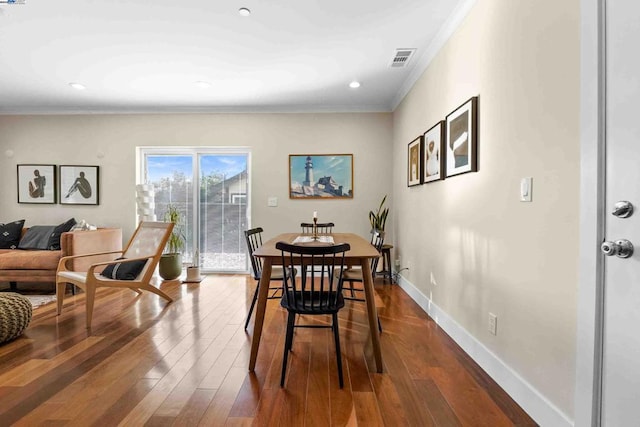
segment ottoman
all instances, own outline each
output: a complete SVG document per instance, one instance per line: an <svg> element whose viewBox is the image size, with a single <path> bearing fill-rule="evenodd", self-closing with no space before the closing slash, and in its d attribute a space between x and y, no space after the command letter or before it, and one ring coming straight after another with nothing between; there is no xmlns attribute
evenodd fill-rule
<svg viewBox="0 0 640 427"><path fill-rule="evenodd" d="M0 293L0 343L4 343L20 336L29 324L32 316L32 307L30 301L22 295L8 292L10 293Z"/></svg>

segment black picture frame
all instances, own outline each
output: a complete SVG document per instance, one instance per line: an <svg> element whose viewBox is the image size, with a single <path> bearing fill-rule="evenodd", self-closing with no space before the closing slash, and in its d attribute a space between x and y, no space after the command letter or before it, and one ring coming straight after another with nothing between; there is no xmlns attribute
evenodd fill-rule
<svg viewBox="0 0 640 427"><path fill-rule="evenodd" d="M56 166L49 164L19 164L17 167L17 199L18 203L31 204L56 204L56 193L57 185Z"/></svg>
<svg viewBox="0 0 640 427"><path fill-rule="evenodd" d="M66 205L99 205L99 166L81 165L59 165L59 203Z"/></svg>
<svg viewBox="0 0 640 427"><path fill-rule="evenodd" d="M445 123L442 119L423 134L423 143L424 147L423 154L423 183L429 183L445 179L445 158L446 142Z"/></svg>
<svg viewBox="0 0 640 427"><path fill-rule="evenodd" d="M410 187L422 184L423 182L423 135L420 135L408 144L407 151L407 186Z"/></svg>
<svg viewBox="0 0 640 427"><path fill-rule="evenodd" d="M478 125L478 97L476 96L471 98L446 116L446 176L448 177L469 172L475 172L478 170L477 159L478 137L477 133Z"/></svg>

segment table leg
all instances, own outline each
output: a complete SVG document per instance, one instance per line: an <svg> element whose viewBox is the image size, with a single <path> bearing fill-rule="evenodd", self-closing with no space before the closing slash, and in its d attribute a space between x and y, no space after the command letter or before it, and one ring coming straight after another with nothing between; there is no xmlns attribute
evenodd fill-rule
<svg viewBox="0 0 640 427"><path fill-rule="evenodd" d="M377 319L377 311L375 303L373 280L370 265L370 260L363 258L361 262L364 285L365 298L367 307L367 312L375 360L378 373L383 373L383 368L379 333Z"/></svg>
<svg viewBox="0 0 640 427"><path fill-rule="evenodd" d="M257 302L255 309L255 320L253 333L249 367L249 371L253 372L255 368L264 320L266 309L267 299L269 290L269 286L272 268L272 260L269 258L264 258L261 276L258 286L259 286L259 290Z"/></svg>

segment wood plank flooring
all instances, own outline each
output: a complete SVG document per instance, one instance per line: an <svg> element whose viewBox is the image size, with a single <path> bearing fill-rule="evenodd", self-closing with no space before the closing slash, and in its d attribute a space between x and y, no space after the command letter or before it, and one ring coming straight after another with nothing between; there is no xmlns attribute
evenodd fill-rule
<svg viewBox="0 0 640 427"><path fill-rule="evenodd" d="M494 382L397 286L376 284L377 302L383 329L381 337L385 373L376 373L363 303L349 302L340 315L340 337L342 346L345 387L339 390L333 341L330 329L296 329L287 375L286 389L279 386L286 316L276 300L269 300L261 346L254 374L248 372L251 332L244 332L244 319L256 283L245 275L209 275L201 284L182 284L177 281L165 282L159 286L176 301L168 306L159 297L149 294L138 295L128 290L98 290L91 333L85 329L84 294L66 297L62 316L56 316L55 303L35 309L32 323L21 338L0 346L0 425L32 426L36 425L213 426L530 426L537 424ZM326 323L331 319L315 318L300 321Z"/></svg>

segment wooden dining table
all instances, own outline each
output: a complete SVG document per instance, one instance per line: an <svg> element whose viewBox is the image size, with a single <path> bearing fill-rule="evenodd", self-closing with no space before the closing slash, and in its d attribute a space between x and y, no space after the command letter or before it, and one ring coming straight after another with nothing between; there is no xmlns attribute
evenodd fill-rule
<svg viewBox="0 0 640 427"><path fill-rule="evenodd" d="M333 233L332 236L335 244L346 243L350 244L350 250L345 253L345 264L352 265L360 265L363 273L363 282L368 320L377 372L381 373L383 369L382 357L377 319L377 312L374 297L374 290L372 273L370 265L371 259L381 256L375 247L367 240L353 233ZM254 371L263 327L272 268L273 265L282 265L281 251L275 248L276 243L281 241L291 244L301 233L283 233L267 241L255 251L254 255L261 258L263 262L262 274L258 285L259 287L249 366L249 371Z"/></svg>

